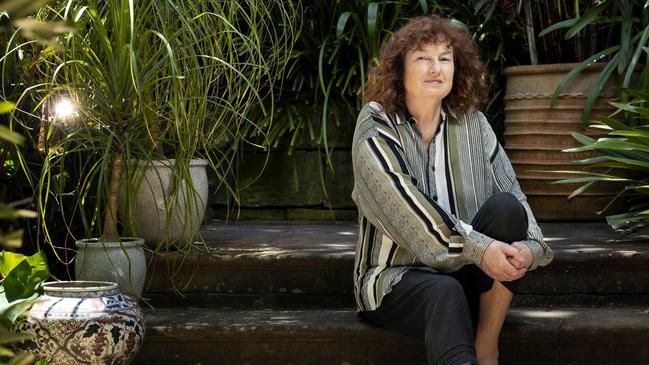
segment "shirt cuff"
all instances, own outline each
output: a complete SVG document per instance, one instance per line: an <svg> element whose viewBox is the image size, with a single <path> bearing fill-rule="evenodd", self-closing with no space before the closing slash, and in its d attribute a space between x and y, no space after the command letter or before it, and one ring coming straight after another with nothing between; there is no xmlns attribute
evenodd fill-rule
<svg viewBox="0 0 649 365"><path fill-rule="evenodd" d="M526 244L531 250L533 255L533 260L531 266L527 269L529 270L533 270L537 268L542 260L543 253L543 249L541 245L537 242L532 240L523 240L525 241L521 241Z"/></svg>
<svg viewBox="0 0 649 365"><path fill-rule="evenodd" d="M468 258L477 266L481 268L481 263L484 253L489 245L494 241L494 239L479 232L475 230L471 230L466 236L466 238L463 249L463 255Z"/></svg>

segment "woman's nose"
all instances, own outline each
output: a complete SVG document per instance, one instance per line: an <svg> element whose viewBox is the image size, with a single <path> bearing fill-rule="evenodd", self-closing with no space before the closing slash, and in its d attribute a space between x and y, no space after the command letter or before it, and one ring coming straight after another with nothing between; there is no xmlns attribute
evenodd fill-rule
<svg viewBox="0 0 649 365"><path fill-rule="evenodd" d="M434 60L430 62L429 67L429 72L432 73L439 73L441 69L441 66L439 62Z"/></svg>

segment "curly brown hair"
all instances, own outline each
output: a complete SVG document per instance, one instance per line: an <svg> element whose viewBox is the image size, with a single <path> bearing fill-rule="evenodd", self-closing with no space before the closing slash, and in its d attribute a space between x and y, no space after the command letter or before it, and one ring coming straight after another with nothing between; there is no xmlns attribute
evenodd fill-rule
<svg viewBox="0 0 649 365"><path fill-rule="evenodd" d="M428 43L444 43L448 42L453 49L454 63L455 67L452 90L445 100L448 106L456 110L463 109L478 109L481 103L486 89L486 83L484 79L484 67L481 61L477 46L468 34L449 20L433 15L414 18L388 38L382 46L379 59L379 64L371 69L369 73L369 80L365 93L365 101L378 101L388 113L395 113L405 110L405 91L403 82L404 70L404 61L408 52L420 49Z"/></svg>

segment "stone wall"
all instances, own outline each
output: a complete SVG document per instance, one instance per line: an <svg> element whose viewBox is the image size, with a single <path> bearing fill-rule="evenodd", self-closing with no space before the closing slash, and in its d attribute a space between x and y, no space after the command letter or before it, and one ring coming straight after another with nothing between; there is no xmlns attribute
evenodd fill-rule
<svg viewBox="0 0 649 365"><path fill-rule="evenodd" d="M252 149L244 152L238 162L237 170L232 181L238 181L240 205L236 205L233 198L222 189L218 191L211 190L210 215L215 218L224 219L316 220L351 220L357 218L356 209L351 197L353 185L353 176L351 160L351 141L353 133L353 122L329 130L329 145L334 147L331 157L333 169L327 165L324 149L313 143L299 144L290 156L286 149L278 149L267 152Z"/></svg>

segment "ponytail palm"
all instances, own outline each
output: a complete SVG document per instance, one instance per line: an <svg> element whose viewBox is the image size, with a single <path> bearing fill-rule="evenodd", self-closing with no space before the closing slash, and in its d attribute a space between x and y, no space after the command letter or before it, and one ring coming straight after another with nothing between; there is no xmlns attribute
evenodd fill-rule
<svg viewBox="0 0 649 365"><path fill-rule="evenodd" d="M261 86L272 85L281 75L295 35L294 21L298 10L293 4L268 0L243 2L208 0L203 1L173 0L136 1L132 0L67 0L42 10L39 15L46 20L66 20L77 30L59 39L59 48L51 48L42 53L38 71L42 83L31 92L45 91L44 104L51 105L62 95L68 96L79 108L77 120L52 127L63 130L64 137L57 139L51 138L38 186L39 210L43 219L50 199L58 200L70 195L76 196L73 215L63 217L65 222L80 218L88 235L101 234L104 239L118 238L118 194L128 194L127 204L131 202L136 176L133 172L137 160L148 161L164 157L174 157L174 185L189 180L189 160L198 157L207 158L222 183L230 168L241 138L238 130L250 121L245 118L247 111L268 96L257 93ZM78 180L64 178L71 169ZM226 140L230 144L217 143Z"/></svg>

